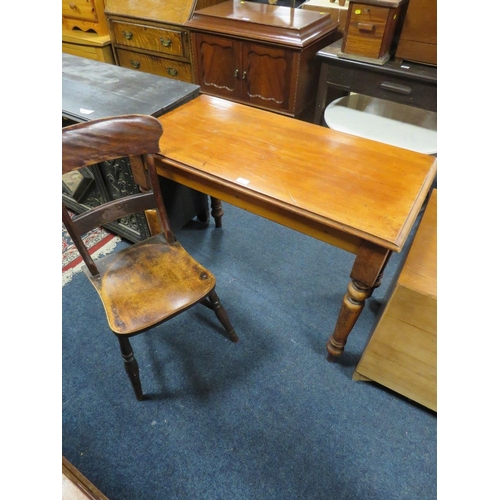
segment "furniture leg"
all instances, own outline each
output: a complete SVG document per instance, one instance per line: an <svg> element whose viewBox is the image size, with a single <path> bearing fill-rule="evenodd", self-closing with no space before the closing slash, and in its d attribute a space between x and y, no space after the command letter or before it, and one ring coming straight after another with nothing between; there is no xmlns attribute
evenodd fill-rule
<svg viewBox="0 0 500 500"><path fill-rule="evenodd" d="M222 227L222 225L221 220L224 213L222 208L222 204L221 200L212 196L210 197L211 201L211 215L213 216L215 220L216 228L218 228Z"/></svg>
<svg viewBox="0 0 500 500"><path fill-rule="evenodd" d="M133 350L130 343L129 339L127 337L119 336L118 337L121 352L124 362L125 370L130 380L136 397L139 401L143 400L144 396L142 390L139 374L139 369L138 364L134 356Z"/></svg>
<svg viewBox="0 0 500 500"><path fill-rule="evenodd" d="M392 253L393 252L366 241L360 247L351 272L351 281L348 286L347 292L344 297L341 308L334 331L327 343L328 360L333 361L334 357L338 357L343 353L345 344L350 333L363 309L366 299L372 295L374 289L381 285L382 273Z"/></svg>
<svg viewBox="0 0 500 500"><path fill-rule="evenodd" d="M324 110L326 106L327 86L327 78L329 66L328 64L323 62L321 65L320 70L319 82L316 100L315 107L315 112L314 116L313 123L319 125L321 124L321 120Z"/></svg>
<svg viewBox="0 0 500 500"><path fill-rule="evenodd" d="M209 306L215 313L221 324L222 324L228 335L230 340L235 343L239 341L239 339L230 321L226 311L222 305L218 296L214 289L212 290L208 296L209 300Z"/></svg>

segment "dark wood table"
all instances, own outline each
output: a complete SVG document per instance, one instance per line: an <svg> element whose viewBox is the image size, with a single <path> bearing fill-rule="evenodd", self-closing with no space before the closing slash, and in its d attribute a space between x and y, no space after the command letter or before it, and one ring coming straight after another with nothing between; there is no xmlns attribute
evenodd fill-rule
<svg viewBox="0 0 500 500"><path fill-rule="evenodd" d="M62 108L63 126L110 116L129 114L144 114L158 117L187 102L199 95L199 86L189 83L125 68L63 53L62 58ZM78 213L90 206L114 199L137 188L133 180L130 168L127 162L114 162L107 165L92 166L86 173L87 178L73 190L63 186L63 197L69 208ZM208 204L206 195L164 179L162 183L162 189L173 229L177 229L196 216L207 217ZM111 224L109 229L133 242L148 236L148 229L143 215L137 214L118 224Z"/></svg>
<svg viewBox="0 0 500 500"><path fill-rule="evenodd" d="M342 96L352 92L361 94L432 111L437 111L437 67L403 61L389 60L385 64L380 65L339 57L342 44L342 38L332 44L317 52L316 56L321 60L320 74L315 109L314 124L323 124L323 116L327 103L327 97L330 90L336 91L334 98Z"/></svg>
<svg viewBox="0 0 500 500"><path fill-rule="evenodd" d="M348 336L363 308L365 301L380 284L383 271L392 253L401 251L436 175L437 159L431 156L342 133L299 120L206 95L200 96L160 117L165 132L160 142L160 153L156 159L159 174L347 251L356 255L345 295L334 331L327 344L328 354L336 357L342 353Z"/></svg>

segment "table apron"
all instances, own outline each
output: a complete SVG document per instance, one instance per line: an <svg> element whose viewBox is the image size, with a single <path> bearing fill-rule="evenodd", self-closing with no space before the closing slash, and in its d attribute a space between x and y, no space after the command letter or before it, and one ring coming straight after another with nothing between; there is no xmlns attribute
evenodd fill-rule
<svg viewBox="0 0 500 500"><path fill-rule="evenodd" d="M347 68L329 65L327 72L327 85L346 92L353 92L394 102L424 109L431 111L437 111L437 87L435 82L430 82L405 78L397 75L385 74L370 72L368 77L367 70L352 68ZM329 64L325 62L322 64Z"/></svg>
<svg viewBox="0 0 500 500"><path fill-rule="evenodd" d="M302 213L293 211L258 195L236 190L231 186L203 177L176 167L175 163L170 163L165 157L157 156L156 161L157 170L159 175L189 187L280 224L351 253L357 254L364 240L363 238L324 224L316 218L308 216Z"/></svg>

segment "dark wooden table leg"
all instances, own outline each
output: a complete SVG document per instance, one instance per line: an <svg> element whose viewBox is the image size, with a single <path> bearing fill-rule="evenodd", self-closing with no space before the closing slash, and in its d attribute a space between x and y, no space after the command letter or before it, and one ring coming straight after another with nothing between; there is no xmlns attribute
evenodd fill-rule
<svg viewBox="0 0 500 500"><path fill-rule="evenodd" d="M224 213L222 208L222 204L221 200L212 196L210 197L211 201L211 215L213 216L215 220L216 228L218 228L222 227L222 223L221 221Z"/></svg>
<svg viewBox="0 0 500 500"><path fill-rule="evenodd" d="M350 333L363 309L366 299L370 297L374 289L380 285L383 272L392 252L369 242L364 242L361 247L357 255L350 275L351 281L348 286L347 292L344 296L341 308L334 331L327 343L328 360L332 361L343 353L345 344Z"/></svg>

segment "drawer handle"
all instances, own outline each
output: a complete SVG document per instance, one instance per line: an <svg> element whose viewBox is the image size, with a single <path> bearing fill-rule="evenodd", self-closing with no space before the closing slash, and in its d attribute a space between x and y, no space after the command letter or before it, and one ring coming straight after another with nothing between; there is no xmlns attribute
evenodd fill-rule
<svg viewBox="0 0 500 500"><path fill-rule="evenodd" d="M357 26L360 31L369 32L373 32L375 29L375 25L371 23L365 23L359 22L361 23L357 23Z"/></svg>
<svg viewBox="0 0 500 500"><path fill-rule="evenodd" d="M73 3L69 3L69 5L70 9L75 10L77 10L77 8L76 4Z"/></svg>
<svg viewBox="0 0 500 500"><path fill-rule="evenodd" d="M406 86L389 82L383 82L380 86L382 89L402 94L409 95L410 95L412 90L411 87Z"/></svg>
<svg viewBox="0 0 500 500"><path fill-rule="evenodd" d="M170 67L168 69L167 67L167 72L170 76L174 77L177 76L178 72L176 68Z"/></svg>
<svg viewBox="0 0 500 500"><path fill-rule="evenodd" d="M131 40L133 36L133 33L131 32L122 31L122 33L125 39L127 40Z"/></svg>
<svg viewBox="0 0 500 500"><path fill-rule="evenodd" d="M132 60L130 60L130 63L133 68L138 69L140 68L140 62Z"/></svg>
<svg viewBox="0 0 500 500"><path fill-rule="evenodd" d="M166 47L170 47L172 43L173 42L169 39L165 39L161 37L160 36L160 41L162 45Z"/></svg>

